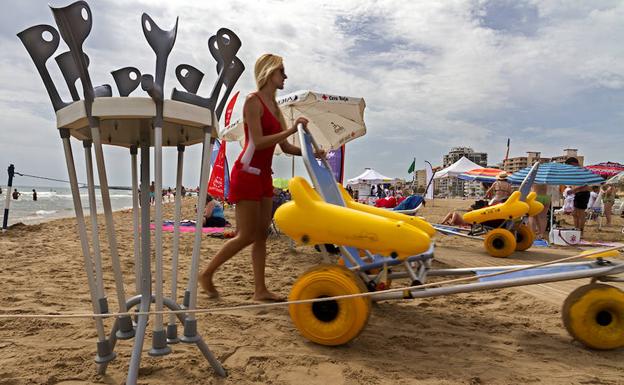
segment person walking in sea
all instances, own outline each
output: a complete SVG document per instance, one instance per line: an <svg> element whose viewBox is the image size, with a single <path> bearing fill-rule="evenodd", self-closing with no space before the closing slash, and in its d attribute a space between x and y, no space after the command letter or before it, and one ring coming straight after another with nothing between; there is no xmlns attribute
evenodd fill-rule
<svg viewBox="0 0 624 385"><path fill-rule="evenodd" d="M18 192L17 189L14 189L13 194L12 192L12 197L14 200L18 200L18 199L21 194L21 193Z"/></svg>
<svg viewBox="0 0 624 385"><path fill-rule="evenodd" d="M32 189L32 194L33 192L32 197L33 201L37 201L37 193L35 189Z"/></svg>

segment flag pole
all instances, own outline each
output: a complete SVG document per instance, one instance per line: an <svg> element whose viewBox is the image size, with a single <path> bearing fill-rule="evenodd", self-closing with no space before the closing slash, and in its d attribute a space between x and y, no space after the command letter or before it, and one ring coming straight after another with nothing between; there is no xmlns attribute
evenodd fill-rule
<svg viewBox="0 0 624 385"><path fill-rule="evenodd" d="M414 190L415 182L416 170L414 166L414 168L414 169L412 173L413 173L412 190ZM414 156L413 160L413 164L414 164L415 167L415 163L416 158Z"/></svg>

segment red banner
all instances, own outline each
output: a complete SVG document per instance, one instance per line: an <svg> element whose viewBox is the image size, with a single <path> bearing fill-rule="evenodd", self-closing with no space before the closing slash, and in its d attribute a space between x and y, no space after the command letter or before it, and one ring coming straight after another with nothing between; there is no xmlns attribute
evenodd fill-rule
<svg viewBox="0 0 624 385"><path fill-rule="evenodd" d="M225 156L226 142L221 142L218 153L213 166L208 185L208 193L218 198L224 199L225 183Z"/></svg>
<svg viewBox="0 0 624 385"><path fill-rule="evenodd" d="M228 179L226 173L227 162L226 155L226 142L222 141L219 145L218 153L214 162L208 185L208 193L218 198L225 199ZM237 92L231 99L228 104L226 109L224 121L225 126L229 125L234 106L236 102L239 92Z"/></svg>
<svg viewBox="0 0 624 385"><path fill-rule="evenodd" d="M227 126L230 124L231 117L235 103L240 92L239 90L231 99L228 104L226 110L225 114L224 125Z"/></svg>

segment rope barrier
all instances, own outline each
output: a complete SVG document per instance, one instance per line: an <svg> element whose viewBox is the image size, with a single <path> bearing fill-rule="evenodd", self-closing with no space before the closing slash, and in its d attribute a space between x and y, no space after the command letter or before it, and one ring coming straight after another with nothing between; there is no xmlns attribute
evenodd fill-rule
<svg viewBox="0 0 624 385"><path fill-rule="evenodd" d="M146 315L167 314L207 314L231 311L260 309L311 303L373 296L382 293L403 292L407 290L420 289L453 283L466 282L479 279L492 277L531 269L582 258L587 258L599 254L624 248L624 244L618 244L618 245L593 251L585 254L580 254L551 261L530 265L493 273L475 276L453 279L425 284L386 290L378 292L370 292L311 299L281 302L213 308L173 310L138 312L108 313L101 314L89 313L30 314L0 314L0 319L61 319L84 318L101 318Z"/></svg>
<svg viewBox="0 0 624 385"><path fill-rule="evenodd" d="M61 182L66 183L70 183L70 181L63 180L59 179L51 178L40 176L33 175L20 173L19 172L15 172L15 174L20 176L46 180ZM86 185L86 183L77 182L81 185Z"/></svg>

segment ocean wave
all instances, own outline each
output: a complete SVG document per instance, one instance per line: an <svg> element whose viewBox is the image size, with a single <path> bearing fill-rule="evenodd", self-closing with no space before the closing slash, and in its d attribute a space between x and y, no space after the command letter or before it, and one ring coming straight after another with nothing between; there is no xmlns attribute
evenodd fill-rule
<svg viewBox="0 0 624 385"><path fill-rule="evenodd" d="M57 210L38 210L34 213L38 216L45 216L54 214L58 212Z"/></svg>

